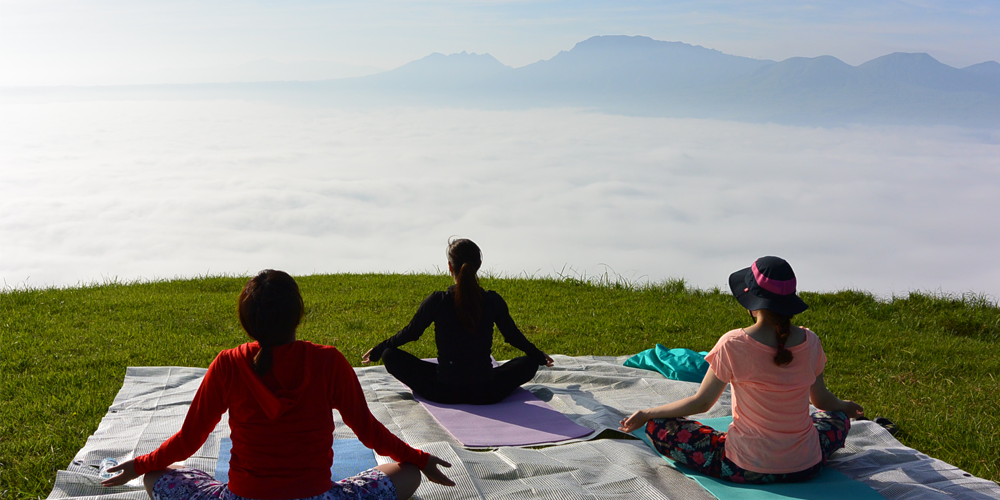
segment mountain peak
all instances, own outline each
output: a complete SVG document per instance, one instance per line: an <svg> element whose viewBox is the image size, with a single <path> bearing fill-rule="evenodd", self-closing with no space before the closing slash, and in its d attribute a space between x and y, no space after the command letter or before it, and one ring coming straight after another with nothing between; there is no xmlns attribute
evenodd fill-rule
<svg viewBox="0 0 1000 500"><path fill-rule="evenodd" d="M878 81L885 83L890 82L902 85L948 91L948 92L969 91L995 93L998 88L987 79L971 77L970 72L958 69L940 62L926 53L893 53L867 62L857 67L859 73L873 82Z"/></svg>
<svg viewBox="0 0 1000 500"><path fill-rule="evenodd" d="M659 41L646 36L612 35L601 35L591 37L576 44L569 52L584 53L600 51L605 52L619 51L624 52L672 52L676 53L685 52L698 52L723 54L716 50L677 41Z"/></svg>
<svg viewBox="0 0 1000 500"><path fill-rule="evenodd" d="M1000 63L993 61L987 61L962 68L962 70L968 72L981 75L995 77L1000 77Z"/></svg>
<svg viewBox="0 0 1000 500"><path fill-rule="evenodd" d="M459 53L445 54L435 52L424 57L406 64L394 70L406 72L415 71L451 71L463 69L473 69L478 71L499 70L511 69L487 53L480 54L464 52Z"/></svg>
<svg viewBox="0 0 1000 500"><path fill-rule="evenodd" d="M873 59L860 65L859 68L869 68L873 69L878 68L886 69L897 68L938 68L943 67L952 68L949 66L945 65L926 53L912 53L896 52Z"/></svg>
<svg viewBox="0 0 1000 500"><path fill-rule="evenodd" d="M435 52L397 68L374 76L376 80L392 81L399 79L415 82L446 82L450 85L461 84L491 79L508 71L512 71L511 67L505 65L488 53L478 54L464 51L460 53L444 54Z"/></svg>
<svg viewBox="0 0 1000 500"><path fill-rule="evenodd" d="M762 67L751 76L750 85L756 88L787 89L792 88L813 89L842 87L852 80L852 74L855 68L832 56L825 55L811 58L803 57L793 57L771 65Z"/></svg>

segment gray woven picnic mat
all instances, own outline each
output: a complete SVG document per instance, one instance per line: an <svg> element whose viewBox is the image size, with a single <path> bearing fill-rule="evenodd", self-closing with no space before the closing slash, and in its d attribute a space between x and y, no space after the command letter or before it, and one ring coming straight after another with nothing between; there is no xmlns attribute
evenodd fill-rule
<svg viewBox="0 0 1000 500"><path fill-rule="evenodd" d="M379 366L356 369L373 414L390 430L414 446L440 456L454 465L446 471L458 485L451 489L424 481L414 499L561 499L618 498L711 500L713 496L664 461L638 440L595 438L601 431L616 428L619 420L637 409L663 404L695 393L699 384L669 380L657 373L622 366L625 357L554 356L556 367L542 368L526 388L573 421L596 431L586 438L539 447L508 447L480 450L465 449L414 400L410 391ZM98 483L96 466L105 456L125 460L153 450L179 428L205 369L185 367L129 367L122 388L98 428L57 479L49 499L87 498L143 500L147 498L139 480L118 488L102 488ZM958 498L965 499L1000 499L1000 486L902 445L874 422L855 422L844 449L835 453L829 464L849 477L864 482L888 499ZM229 434L226 416L204 444L185 464L210 472L215 470L221 439ZM700 417L717 417L731 414L728 388L715 406ZM355 437L335 412L335 438ZM376 457L379 462L389 461L386 457Z"/></svg>

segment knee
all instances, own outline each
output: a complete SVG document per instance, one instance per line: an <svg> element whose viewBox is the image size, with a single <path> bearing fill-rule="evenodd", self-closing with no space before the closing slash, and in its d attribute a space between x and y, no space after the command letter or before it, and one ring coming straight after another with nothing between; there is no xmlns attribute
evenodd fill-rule
<svg viewBox="0 0 1000 500"><path fill-rule="evenodd" d="M644 431L649 437L655 441L666 442L672 442L674 438L682 429L684 424L688 420L681 418L661 418L657 419L652 419L647 422L644 427Z"/></svg>
<svg viewBox="0 0 1000 500"><path fill-rule="evenodd" d="M519 371L520 373L520 377L523 381L521 382L522 384L527 382L534 378L540 366L534 361L527 358L525 363L523 363Z"/></svg>
<svg viewBox="0 0 1000 500"><path fill-rule="evenodd" d="M404 491L405 495L399 495L397 491L397 497L401 499L410 498L422 482L422 474L420 470L416 465L409 463L405 463L401 465L403 477L408 485L408 491Z"/></svg>
<svg viewBox="0 0 1000 500"><path fill-rule="evenodd" d="M671 418L663 418L651 419L650 422L654 422L656 427L665 429L669 431L674 432L678 431L681 427L685 419L677 417Z"/></svg>
<svg viewBox="0 0 1000 500"><path fill-rule="evenodd" d="M376 467L386 474L389 479L392 483L395 490L397 499L404 500L410 498L415 492L421 483L422 477L421 471L416 465L409 463L396 463L381 465Z"/></svg>
<svg viewBox="0 0 1000 500"><path fill-rule="evenodd" d="M172 469L178 468L179 466L172 465L166 469L147 472L143 477L143 483L147 493L152 500L154 497L154 487L159 478Z"/></svg>
<svg viewBox="0 0 1000 500"><path fill-rule="evenodd" d="M388 371L392 373L393 369L398 366L400 359L401 351L395 348L390 347L385 349L382 354L380 359L383 363Z"/></svg>
<svg viewBox="0 0 1000 500"><path fill-rule="evenodd" d="M157 472L151 472L144 475L143 480L144 486L147 493L152 500L154 498L153 493L153 489L156 482L162 474L162 470Z"/></svg>
<svg viewBox="0 0 1000 500"><path fill-rule="evenodd" d="M513 359L509 362L514 364L518 373L529 380L534 377L540 367L538 362L526 356Z"/></svg>

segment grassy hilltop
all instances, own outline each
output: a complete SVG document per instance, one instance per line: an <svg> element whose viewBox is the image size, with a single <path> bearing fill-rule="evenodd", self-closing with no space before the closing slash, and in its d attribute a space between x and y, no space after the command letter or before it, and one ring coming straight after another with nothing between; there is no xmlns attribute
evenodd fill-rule
<svg viewBox="0 0 1000 500"><path fill-rule="evenodd" d="M4 291L0 299L0 498L44 498L51 490L56 471L64 468L96 428L121 385L126 366L169 365L207 367L218 351L247 341L235 315L235 300L246 278L213 277L190 280L64 289ZM869 416L887 416L902 428L898 438L905 444L992 481L1000 481L1000 405L997 394L1000 390L1000 307L978 298L944 298L917 294L882 302L863 292L848 291L828 294L801 293L811 307L794 322L812 328L821 338L829 359L825 381L837 395L863 403ZM634 353L658 344L708 351L724 331L749 324L748 315L727 292L687 289L681 281L638 287L617 283L593 284L576 280L487 278L482 285L501 293L510 304L513 317L530 340L548 353L618 355ZM357 366L364 351L406 324L422 299L430 292L451 284L445 275L322 275L297 278L306 303L306 314L298 338L337 346ZM435 355L431 332L410 347L415 354L427 357ZM499 360L516 356L518 352L498 340L493 351Z"/></svg>

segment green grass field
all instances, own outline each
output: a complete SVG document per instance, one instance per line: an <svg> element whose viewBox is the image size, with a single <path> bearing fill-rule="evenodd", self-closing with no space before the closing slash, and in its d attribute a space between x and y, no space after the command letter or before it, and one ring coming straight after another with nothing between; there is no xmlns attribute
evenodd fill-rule
<svg viewBox="0 0 1000 500"><path fill-rule="evenodd" d="M0 498L44 498L51 490L57 469L64 469L97 426L118 391L127 366L172 365L207 367L218 351L248 341L235 317L235 300L246 278L226 277L124 285L118 284L71 289L19 290L0 292ZM1000 307L979 298L944 298L917 294L882 302L860 291L823 294L801 293L812 307L793 322L813 329L821 338L829 359L825 381L837 395L863 403L869 416L886 416L898 424L902 443L992 481L1000 481L1000 382ZM547 353L618 355L634 353L658 344L708 351L723 332L748 324L748 315L728 293L687 289L680 281L640 287L617 283L592 284L574 280L488 278L482 284L501 293L510 305L513 317L528 337ZM364 351L406 324L422 299L431 291L445 288L451 280L443 275L323 275L297 278L308 310L298 338L337 346L357 366ZM434 356L432 332L410 347L417 356ZM500 360L519 353L498 340L493 353Z"/></svg>

